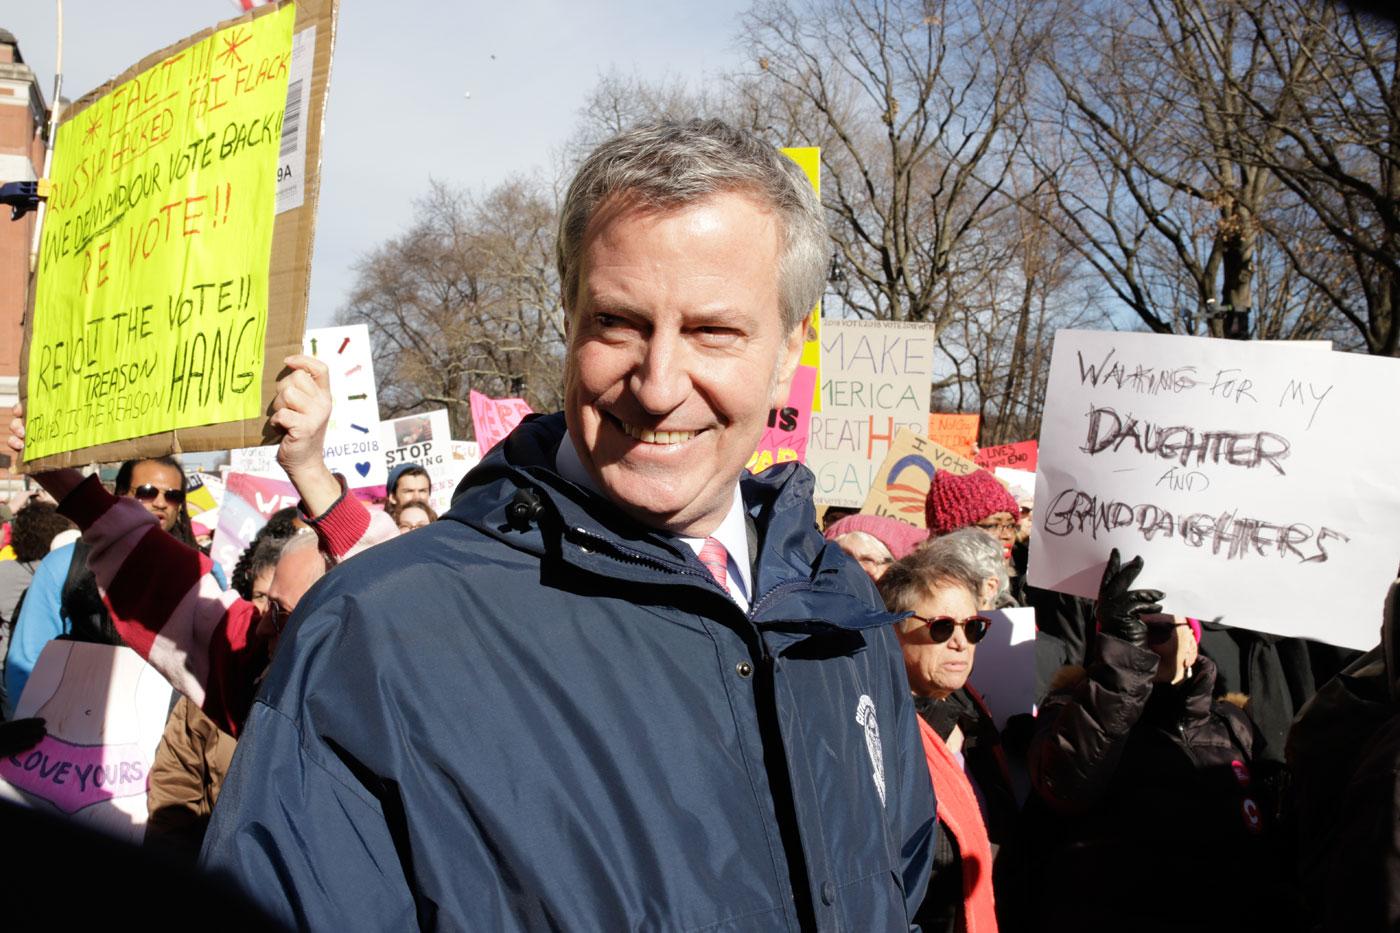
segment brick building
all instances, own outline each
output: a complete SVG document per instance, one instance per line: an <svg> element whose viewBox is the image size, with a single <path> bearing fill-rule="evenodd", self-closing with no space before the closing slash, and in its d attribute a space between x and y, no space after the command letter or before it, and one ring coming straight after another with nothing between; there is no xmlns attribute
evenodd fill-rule
<svg viewBox="0 0 1400 933"><path fill-rule="evenodd" d="M36 180L42 171L47 108L36 75L23 60L15 36L0 28L0 182ZM8 209L0 209L0 405L1 425L8 422L8 410L17 400L23 317L28 300L29 256L35 220L32 212L16 223L10 220ZM0 450L0 493L6 492L17 483L6 468L9 464L8 455Z"/></svg>

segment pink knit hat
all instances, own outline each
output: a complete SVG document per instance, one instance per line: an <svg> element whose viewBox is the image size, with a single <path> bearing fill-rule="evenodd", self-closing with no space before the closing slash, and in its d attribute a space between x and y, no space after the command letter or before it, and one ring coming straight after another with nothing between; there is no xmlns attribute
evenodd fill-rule
<svg viewBox="0 0 1400 933"><path fill-rule="evenodd" d="M869 534L886 546L897 561L911 553L929 536L927 531L891 517L866 514L854 514L838 520L825 530L824 537L828 540L834 540L841 535L857 531Z"/></svg>
<svg viewBox="0 0 1400 933"><path fill-rule="evenodd" d="M982 468L961 477L943 469L935 473L926 502L926 523L931 535L939 536L977 523L995 513L1006 512L1018 517L1021 508L1004 486L990 473Z"/></svg>

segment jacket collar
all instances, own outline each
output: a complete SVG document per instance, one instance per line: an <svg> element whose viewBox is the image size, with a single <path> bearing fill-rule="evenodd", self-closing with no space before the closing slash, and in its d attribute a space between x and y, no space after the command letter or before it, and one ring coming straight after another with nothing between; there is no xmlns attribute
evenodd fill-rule
<svg viewBox="0 0 1400 933"><path fill-rule="evenodd" d="M719 526L707 537L689 537L676 535L697 555L709 538L719 541L730 557L740 579L740 585L747 597L753 594L752 576L753 546L749 539L748 519L744 508L742 495L736 480L729 508ZM567 429L558 446L555 461L556 472L563 478L597 495L603 495L599 485L588 472L577 452Z"/></svg>
<svg viewBox="0 0 1400 933"><path fill-rule="evenodd" d="M566 429L563 414L530 416L461 481L445 519L460 522L517 549L542 556L551 555L583 571L623 583L675 585L709 591L733 605L688 546L674 536L645 527L602 496L560 476L554 462ZM787 464L741 480L740 487L745 507L755 523L759 544L749 616L757 624L791 631L862 630L888 624L897 617L882 609L874 586L858 565L816 531L812 474L799 464Z"/></svg>
<svg viewBox="0 0 1400 933"><path fill-rule="evenodd" d="M1209 718L1215 703L1214 692L1217 670L1214 662L1204 655L1199 655L1193 667L1191 676L1176 685L1155 684L1149 700L1150 708L1154 717L1164 722L1184 721L1188 723L1201 723Z"/></svg>

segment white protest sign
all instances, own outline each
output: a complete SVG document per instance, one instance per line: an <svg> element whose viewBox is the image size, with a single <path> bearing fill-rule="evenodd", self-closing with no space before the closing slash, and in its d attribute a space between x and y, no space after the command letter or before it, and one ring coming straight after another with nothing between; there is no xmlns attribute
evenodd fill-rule
<svg viewBox="0 0 1400 933"><path fill-rule="evenodd" d="M262 446L264 447L238 448L230 450L229 472L234 472L257 476L285 479L286 474L276 460L277 446Z"/></svg>
<svg viewBox="0 0 1400 933"><path fill-rule="evenodd" d="M992 624L983 640L976 645L973 668L969 679L992 713L998 729L1004 729L1008 718L1019 713L1034 713L1037 693L1035 655L1035 609L1028 607L1016 607L982 613L992 620Z"/></svg>
<svg viewBox="0 0 1400 933"><path fill-rule="evenodd" d="M367 326L353 325L307 329L304 339L304 352L316 357L329 366L333 407L325 442L325 459L330 469L345 476L351 487L382 486L386 480L385 460L381 445L377 396Z"/></svg>
<svg viewBox="0 0 1400 933"><path fill-rule="evenodd" d="M1056 336L1042 428L1028 579L1031 584L1086 597L1094 596L1109 549L1144 557L1146 567L1137 584L1166 591L1166 612L1206 618L1222 616L1225 624L1363 649L1378 642L1381 603L1400 558L1400 434L1376 417L1378 408L1400 399L1400 361L1303 347L1150 334L1061 331Z"/></svg>
<svg viewBox="0 0 1400 933"><path fill-rule="evenodd" d="M927 436L935 334L934 325L904 322L824 319L821 333L822 359L819 391L822 411L812 413L806 463L816 476L815 501L819 504L859 508L864 503L879 467L900 428L907 428L921 436Z"/></svg>
<svg viewBox="0 0 1400 933"><path fill-rule="evenodd" d="M461 441L453 440L451 444L451 475L449 479L449 484L445 487L449 497L449 506L451 496L466 474L476 467L480 461L479 445L474 441Z"/></svg>
<svg viewBox="0 0 1400 933"><path fill-rule="evenodd" d="M1019 501L1026 497L1033 497L1035 488L1035 472L1006 467L995 467L993 471L994 476L1006 484L1013 497Z"/></svg>
<svg viewBox="0 0 1400 933"><path fill-rule="evenodd" d="M423 467L428 471L431 488L430 504L438 514L442 514L450 505L452 491L461 474L456 471L453 457L449 415L445 409L380 422L381 441L385 454L386 469L391 470L398 465L412 463Z"/></svg>
<svg viewBox="0 0 1400 933"><path fill-rule="evenodd" d="M344 476L350 488L382 487L387 480L368 332L365 324L307 329L303 342L303 351L325 362L330 370L332 411L326 432L323 456L330 470ZM252 475L285 479L286 475L276 460L276 446L264 446L230 450L231 471Z"/></svg>

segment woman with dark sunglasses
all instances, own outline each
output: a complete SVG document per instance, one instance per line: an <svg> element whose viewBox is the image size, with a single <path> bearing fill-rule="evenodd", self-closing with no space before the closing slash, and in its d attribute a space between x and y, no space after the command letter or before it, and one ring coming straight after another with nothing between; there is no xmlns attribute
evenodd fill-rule
<svg viewBox="0 0 1400 933"><path fill-rule="evenodd" d="M1016 802L991 713L968 683L978 645L993 623L982 611L983 578L976 568L949 555L919 551L893 564L877 584L889 610L911 614L896 624L935 794L939 826L928 893L914 919L924 931L960 930L997 931L997 911L993 888L993 867L999 845L1009 836L1015 821Z"/></svg>
<svg viewBox="0 0 1400 933"><path fill-rule="evenodd" d="M1085 666L1066 667L1056 675L1038 715L1028 758L1033 793L1024 810L1024 838L1033 840L1034 852L1026 852L1027 913L1037 929L1085 932L1115 930L1189 931L1288 930L1296 928L1284 884L1289 872L1277 854L1269 795L1253 774L1257 732L1243 708L1244 697L1216 698L1216 666L1196 649L1200 629L1191 619L1161 614L1162 591L1132 588L1143 564L1139 557L1123 565L1114 549L1105 568L1096 605L1097 634Z"/></svg>

